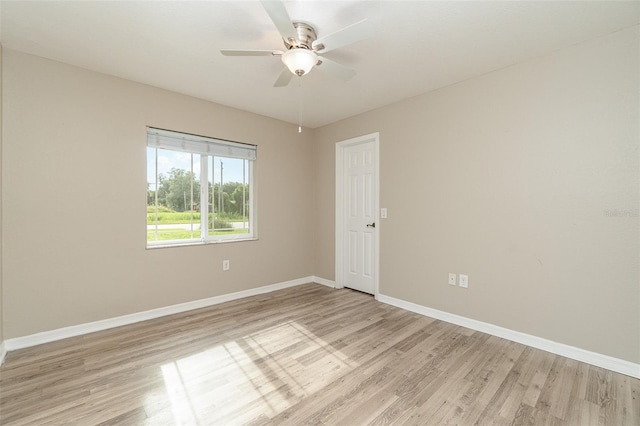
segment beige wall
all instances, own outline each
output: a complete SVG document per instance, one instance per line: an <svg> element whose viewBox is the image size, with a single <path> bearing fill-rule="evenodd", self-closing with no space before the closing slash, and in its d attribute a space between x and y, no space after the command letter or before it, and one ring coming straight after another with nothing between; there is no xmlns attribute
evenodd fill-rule
<svg viewBox="0 0 640 426"><path fill-rule="evenodd" d="M276 283L313 275L312 221L312 132L297 134L297 126L188 97L5 49L4 56L4 234L5 338L11 338ZM151 250L145 250L146 156L146 125L258 144L257 176L259 241ZM222 272L222 259L231 259L231 271Z"/></svg>
<svg viewBox="0 0 640 426"><path fill-rule="evenodd" d="M2 236L3 222L3 217L2 213L3 209L3 205L2 201L3 197L2 176L3 172L2 161L2 137L3 133L2 130L2 88L3 84L2 75L2 58L3 48L0 43L0 345L3 341L3 296L2 298L3 290L3 240Z"/></svg>
<svg viewBox="0 0 640 426"><path fill-rule="evenodd" d="M382 221L380 229L380 292L386 295L633 362L640 362L639 179L639 33L636 27L543 57L317 129L313 155L315 163L316 252L315 275L330 279L334 277L334 235L327 231L334 227L334 155L336 142L379 130L381 141L380 206L388 208L389 218ZM447 273L469 273L469 290L447 285ZM607 217L608 210L624 217Z"/></svg>

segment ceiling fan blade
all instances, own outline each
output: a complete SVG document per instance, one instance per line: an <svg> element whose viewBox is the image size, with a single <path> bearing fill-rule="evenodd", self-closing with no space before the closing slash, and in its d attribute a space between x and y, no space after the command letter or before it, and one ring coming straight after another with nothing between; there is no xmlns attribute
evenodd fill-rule
<svg viewBox="0 0 640 426"><path fill-rule="evenodd" d="M356 75L356 71L352 69L342 65L323 57L319 57L321 63L318 69L322 71L335 76L345 81L347 81Z"/></svg>
<svg viewBox="0 0 640 426"><path fill-rule="evenodd" d="M283 87L288 85L293 75L288 68L285 67L276 81L274 85L274 87Z"/></svg>
<svg viewBox="0 0 640 426"><path fill-rule="evenodd" d="M293 25L290 17L282 1L278 0L261 0L262 5L280 33L284 40L290 40L288 39L297 40L297 33Z"/></svg>
<svg viewBox="0 0 640 426"><path fill-rule="evenodd" d="M257 50L235 49L223 49L219 51L223 54L221 55L230 56L271 56L282 55L283 53L282 51L274 50Z"/></svg>
<svg viewBox="0 0 640 426"><path fill-rule="evenodd" d="M366 19L362 20L335 32L319 38L312 43L312 47L319 52L324 53L341 47L350 44L372 37L374 33L373 25Z"/></svg>

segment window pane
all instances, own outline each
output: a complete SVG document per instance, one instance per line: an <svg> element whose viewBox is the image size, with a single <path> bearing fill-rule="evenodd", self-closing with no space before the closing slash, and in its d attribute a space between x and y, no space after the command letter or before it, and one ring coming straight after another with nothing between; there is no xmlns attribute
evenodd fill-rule
<svg viewBox="0 0 640 426"><path fill-rule="evenodd" d="M209 180L214 183L209 189L209 208L208 235L220 238L237 238L241 236L245 236L250 233L249 212L250 203L249 198L249 177L250 169L248 160L215 156L209 158Z"/></svg>
<svg viewBox="0 0 640 426"><path fill-rule="evenodd" d="M201 239L200 230L200 155L184 152L147 147L147 241L190 240Z"/></svg>

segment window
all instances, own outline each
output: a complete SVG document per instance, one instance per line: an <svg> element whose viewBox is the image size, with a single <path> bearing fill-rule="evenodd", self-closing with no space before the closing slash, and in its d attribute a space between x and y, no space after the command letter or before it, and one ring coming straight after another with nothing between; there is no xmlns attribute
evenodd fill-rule
<svg viewBox="0 0 640 426"><path fill-rule="evenodd" d="M147 128L147 247L253 239L255 235L253 165L256 158L256 146L152 128Z"/></svg>

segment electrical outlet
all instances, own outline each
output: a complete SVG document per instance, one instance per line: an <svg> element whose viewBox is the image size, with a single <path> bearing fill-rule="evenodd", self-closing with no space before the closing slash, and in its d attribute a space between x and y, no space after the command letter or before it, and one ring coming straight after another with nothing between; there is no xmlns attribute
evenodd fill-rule
<svg viewBox="0 0 640 426"><path fill-rule="evenodd" d="M448 280L448 284L451 285L455 286L456 284L456 274L454 273L449 273Z"/></svg>
<svg viewBox="0 0 640 426"><path fill-rule="evenodd" d="M468 288L468 276L469 275L461 274L459 276L459 286L463 288Z"/></svg>
<svg viewBox="0 0 640 426"><path fill-rule="evenodd" d="M230 261L228 260L223 260L223 271L228 271L230 268Z"/></svg>

